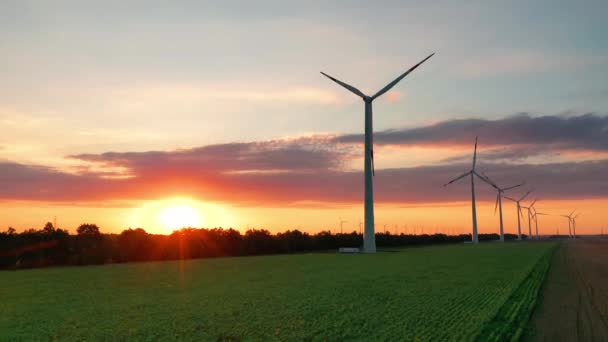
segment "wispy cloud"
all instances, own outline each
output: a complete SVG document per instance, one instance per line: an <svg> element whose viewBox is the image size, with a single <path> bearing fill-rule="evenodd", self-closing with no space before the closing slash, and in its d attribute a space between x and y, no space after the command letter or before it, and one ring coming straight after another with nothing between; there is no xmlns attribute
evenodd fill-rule
<svg viewBox="0 0 608 342"><path fill-rule="evenodd" d="M146 173L152 167L162 169L166 166L174 170L189 169L214 173L220 172L251 171L266 172L285 171L310 172L321 170L328 170L339 169L350 153L350 149L329 145L327 137L307 137L309 138L275 140L259 142L220 144L167 152L159 151L124 153L111 152L100 154L85 154L69 156L70 158L115 167L125 167L135 174Z"/></svg>

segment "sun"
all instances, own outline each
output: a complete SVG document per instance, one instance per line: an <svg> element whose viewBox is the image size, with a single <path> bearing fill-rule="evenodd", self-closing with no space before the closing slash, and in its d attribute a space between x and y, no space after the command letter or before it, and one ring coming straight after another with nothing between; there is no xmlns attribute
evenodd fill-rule
<svg viewBox="0 0 608 342"><path fill-rule="evenodd" d="M186 227L197 228L231 227L236 229L238 221L226 205L217 203L204 202L187 197L173 197L167 199L147 201L141 204L141 206L133 208L124 223L126 227L139 227L143 228L147 231L159 234L170 234L175 230Z"/></svg>
<svg viewBox="0 0 608 342"><path fill-rule="evenodd" d="M199 211L195 208L191 206L183 204L171 206L161 209L158 215L158 222L168 231L189 227L198 228L202 227L202 218Z"/></svg>

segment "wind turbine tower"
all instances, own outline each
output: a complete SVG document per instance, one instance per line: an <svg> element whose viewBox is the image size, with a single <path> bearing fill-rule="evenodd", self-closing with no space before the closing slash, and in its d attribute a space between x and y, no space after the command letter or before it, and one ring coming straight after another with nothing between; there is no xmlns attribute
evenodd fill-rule
<svg viewBox="0 0 608 342"><path fill-rule="evenodd" d="M372 104L375 99L387 92L411 72L435 54L433 53L409 69L372 96L366 95L358 89L331 76L325 73L321 72L322 74L363 99L365 107L365 140L364 163L364 182L365 186L364 205L365 228L363 252L368 253L375 253L376 251L374 220L373 187L373 183L372 176L374 175L373 140Z"/></svg>

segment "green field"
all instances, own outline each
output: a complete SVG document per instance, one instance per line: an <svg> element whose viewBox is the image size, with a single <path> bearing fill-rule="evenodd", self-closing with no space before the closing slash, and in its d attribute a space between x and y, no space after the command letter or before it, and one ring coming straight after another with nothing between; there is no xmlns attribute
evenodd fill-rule
<svg viewBox="0 0 608 342"><path fill-rule="evenodd" d="M514 334L526 322L554 246L549 243L487 243L478 245L458 245L402 249L370 255L342 255L329 253L210 259L202 260L29 270L0 272L0 340L130 340L134 339L151 340L182 339L189 340L350 340L354 339L415 340L471 340L492 338L498 340Z"/></svg>

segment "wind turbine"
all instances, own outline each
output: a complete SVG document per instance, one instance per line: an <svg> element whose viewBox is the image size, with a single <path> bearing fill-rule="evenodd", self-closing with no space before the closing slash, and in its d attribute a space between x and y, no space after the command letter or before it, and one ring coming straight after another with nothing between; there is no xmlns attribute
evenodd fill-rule
<svg viewBox="0 0 608 342"><path fill-rule="evenodd" d="M499 210L500 234L500 242L504 242L504 228L503 224L502 203L502 197L505 191L524 185L524 183L519 184L505 188L501 188L487 176L484 173L482 180L490 185L497 190L497 195L495 207L495 214L498 206ZM519 235L518 239L521 240L521 233L520 228L518 231ZM519 221L519 215L518 218Z"/></svg>
<svg viewBox="0 0 608 342"><path fill-rule="evenodd" d="M576 210L573 211L573 212L568 215L562 215L560 216L564 217L568 219L568 227L569 237L572 237L572 218L573 220L572 216Z"/></svg>
<svg viewBox="0 0 608 342"><path fill-rule="evenodd" d="M576 218L581 214L579 213L573 217L572 220L573 236L575 239L576 237Z"/></svg>
<svg viewBox="0 0 608 342"><path fill-rule="evenodd" d="M343 221L340 217L340 234L343 234L343 224L349 222L344 220Z"/></svg>
<svg viewBox="0 0 608 342"><path fill-rule="evenodd" d="M537 241L539 239L538 226L538 215L541 215L548 216L549 214L538 212L535 209L534 217L535 215L535 221L536 237Z"/></svg>
<svg viewBox="0 0 608 342"><path fill-rule="evenodd" d="M434 55L433 53L409 69L372 96L366 95L358 89L331 76L323 72L322 74L363 99L365 106L365 134L364 169L365 188L364 203L365 229L363 251L366 253L376 253L374 220L373 187L373 182L372 177L375 173L374 169L373 152L373 133L372 110L372 102L395 86L400 81L419 66Z"/></svg>
<svg viewBox="0 0 608 342"><path fill-rule="evenodd" d="M456 178L443 185L444 187L461 179L465 177L470 175L471 179L472 211L472 223L473 227L472 240L473 243L478 243L477 217L476 212L475 188L474 179L475 176L483 180L485 179L477 173L475 169L476 163L476 156L478 136L475 139L473 161L471 170L468 171Z"/></svg>
<svg viewBox="0 0 608 342"><path fill-rule="evenodd" d="M534 218L533 214L534 208L534 204L535 204L537 200L536 199L527 207L521 206L521 208L527 209L528 215L528 224L529 232L528 239L532 239L531 220L532 219Z"/></svg>
<svg viewBox="0 0 608 342"><path fill-rule="evenodd" d="M533 190L530 190L523 195L523 196L518 199L514 199L510 197L506 196L504 196L505 198L514 202L516 202L517 206L518 236L518 240L522 240L521 229L521 223L520 216L523 215L521 210L522 208L520 202L528 196ZM530 214L528 213L528 221L530 221L530 217L529 216Z"/></svg>

